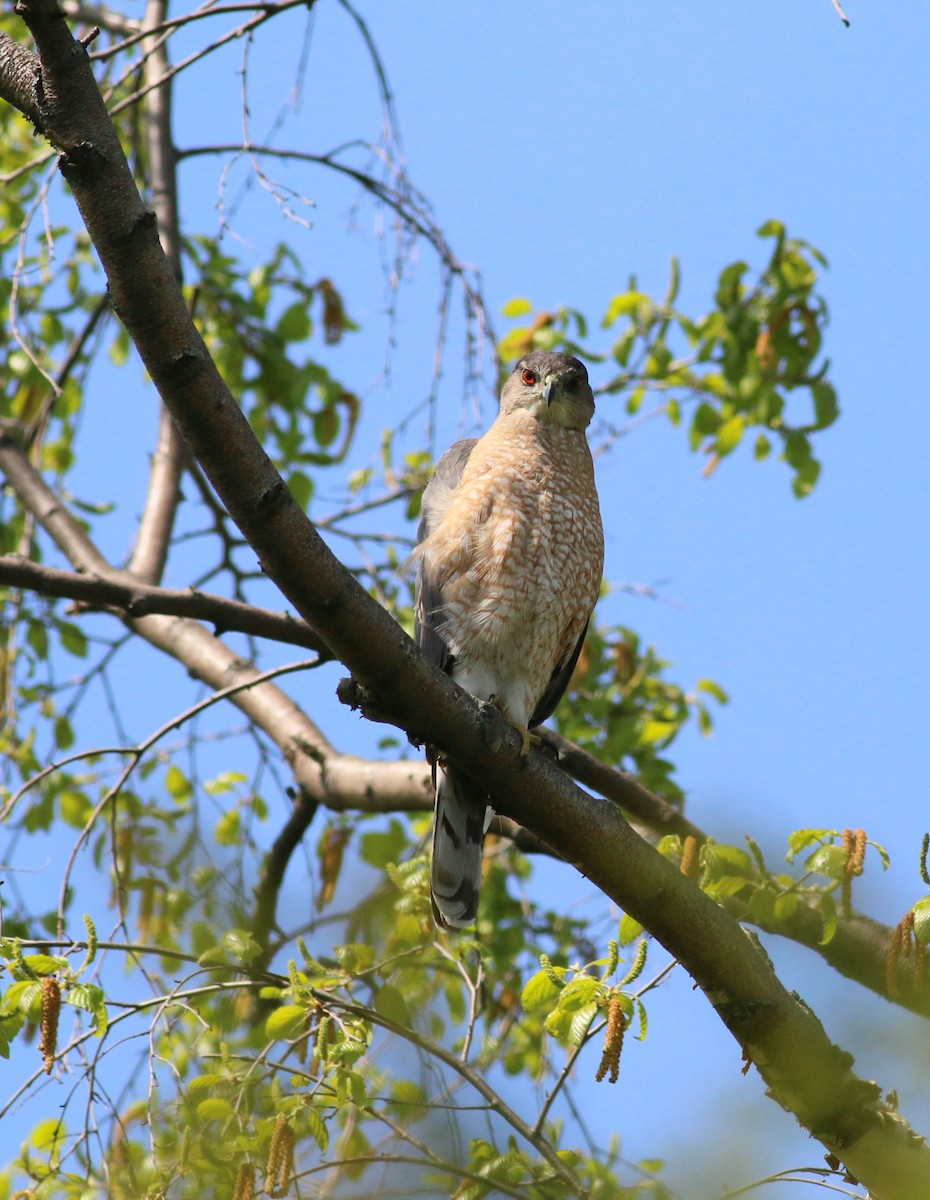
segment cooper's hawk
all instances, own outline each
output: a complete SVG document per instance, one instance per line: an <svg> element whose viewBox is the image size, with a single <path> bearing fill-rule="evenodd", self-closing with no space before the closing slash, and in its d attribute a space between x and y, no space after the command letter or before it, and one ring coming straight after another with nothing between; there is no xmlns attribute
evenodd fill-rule
<svg viewBox="0 0 930 1200"><path fill-rule="evenodd" d="M552 714L571 677L600 587L603 562L603 533L586 430L595 409L585 366L573 356L537 351L520 359L504 386L499 415L483 438L456 442L441 459L423 497L418 549L416 629L417 644L459 684L482 701L493 701L524 734ZM431 873L432 905L437 924L460 929L476 919L482 870L482 840L492 813L485 788L437 759L434 750L435 804Z"/></svg>

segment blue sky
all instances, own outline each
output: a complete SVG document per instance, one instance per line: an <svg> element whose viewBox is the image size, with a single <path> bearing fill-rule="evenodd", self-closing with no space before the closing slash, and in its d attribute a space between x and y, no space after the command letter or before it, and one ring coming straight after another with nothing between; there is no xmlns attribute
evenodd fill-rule
<svg viewBox="0 0 930 1200"><path fill-rule="evenodd" d="M710 741L686 735L677 756L692 819L724 840L754 833L773 861L798 826L861 826L892 852L892 870L883 876L874 860L856 895L867 913L894 923L922 891L916 867L920 836L930 825L928 710L930 576L927 559L930 422L926 377L929 9L915 2L881 6L848 0L846 30L828 0L685 3L420 3L363 8L392 83L410 172L461 260L479 268L491 313L517 295L542 308L568 304L596 319L634 271L645 290L663 293L672 254L681 260L683 310L704 311L720 267L739 257L762 266L766 249L753 232L771 216L824 251L832 266L821 284L833 314L826 343L843 416L816 444L824 473L810 500L793 499L788 468L738 452L707 481L682 432L654 422L622 441L599 465L610 581L663 586L659 603L615 593L603 604L600 620L633 625L674 664L672 676L685 685L710 675L732 696ZM739 1051L681 971L652 1001L650 1038L627 1051L618 1088L584 1091L598 1133L619 1129L628 1158L666 1153L669 1179L690 1200L696 1162L708 1171L700 1197L787 1166L820 1164L823 1154L739 1072ZM283 221L265 192L254 191L236 215L236 232L260 250L286 238L315 275L331 275L364 333L329 354L334 369L370 401L359 452L370 454L382 425L411 409L430 387L439 280L426 250L401 294L389 387L381 380L387 324L373 213L364 205L347 230L354 193L318 171L298 183L316 202L310 230ZM772 944L783 981L811 1002L835 1039L859 1053L859 1071L899 1090L902 1109L923 1133L930 1131L930 1052L924 1026L832 975L808 952ZM379 104L358 34L338 5L318 5L303 96L279 142L319 153L346 139L379 135ZM176 135L181 146L240 136L240 44L179 83ZM289 94L306 14L272 22L251 51L254 130L263 131ZM216 225L217 161L197 161L181 169L184 205L208 229ZM456 435L463 417L455 319L441 397L446 442ZM95 430L103 453L155 410L147 397L119 428L113 409ZM708 1152L707 1134L764 1119L766 1138ZM377 740L340 712L330 729L363 748ZM761 1200L807 1198L811 1189L786 1183L756 1191ZM142 477L145 449L125 458L128 485Z"/></svg>

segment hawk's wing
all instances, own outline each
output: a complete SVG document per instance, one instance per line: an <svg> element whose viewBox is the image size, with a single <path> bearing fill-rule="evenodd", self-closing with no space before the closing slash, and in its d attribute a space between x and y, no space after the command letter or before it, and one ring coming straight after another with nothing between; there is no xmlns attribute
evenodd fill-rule
<svg viewBox="0 0 930 1200"><path fill-rule="evenodd" d="M556 668L529 722L529 728L534 728L552 715L568 685L578 660L585 638L588 626L587 621L570 657L562 664Z"/></svg>
<svg viewBox="0 0 930 1200"><path fill-rule="evenodd" d="M420 557L417 568L416 586L415 635L417 644L427 657L448 673L451 669L451 657L441 632L444 621L442 588L440 582L431 574L428 560ZM424 491L417 539L420 544L432 533L447 511L457 489L467 460L478 439L467 439L456 443L440 458L432 478Z"/></svg>

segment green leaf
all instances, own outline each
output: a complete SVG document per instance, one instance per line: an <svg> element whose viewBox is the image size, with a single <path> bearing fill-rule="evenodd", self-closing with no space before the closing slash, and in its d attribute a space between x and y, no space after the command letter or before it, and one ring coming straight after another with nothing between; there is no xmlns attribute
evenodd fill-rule
<svg viewBox="0 0 930 1200"><path fill-rule="evenodd" d="M812 386L811 390L814 404L815 418L818 429L823 429L834 423L839 416L839 409L835 389L827 383L817 383Z"/></svg>
<svg viewBox="0 0 930 1200"><path fill-rule="evenodd" d="M289 489L296 503L304 510L308 508L314 492L314 487L312 479L301 471L294 471L289 474L287 481Z"/></svg>
<svg viewBox="0 0 930 1200"><path fill-rule="evenodd" d="M517 318L528 314L533 311L533 307L530 301L524 298L513 298L504 305L501 311L503 316L510 318Z"/></svg>
<svg viewBox="0 0 930 1200"><path fill-rule="evenodd" d="M638 1030L635 1036L638 1041L644 1041L648 1033L648 1016L646 1008L641 999L637 997L635 1000L635 1004L638 1017Z"/></svg>
<svg viewBox="0 0 930 1200"><path fill-rule="evenodd" d="M599 1010L597 1002L591 1002L574 1012L569 1026L568 1035L569 1043L575 1046L580 1046L584 1041L586 1035Z"/></svg>
<svg viewBox="0 0 930 1200"><path fill-rule="evenodd" d="M301 1119L306 1125L309 1133L314 1138L321 1153L325 1155L328 1150L330 1141L327 1126L317 1112L313 1108L305 1107L302 1113Z"/></svg>
<svg viewBox="0 0 930 1200"><path fill-rule="evenodd" d="M410 912L399 916L394 925L391 936L391 949L395 952L405 947L419 946L423 940L423 930L420 920Z"/></svg>
<svg viewBox="0 0 930 1200"><path fill-rule="evenodd" d="M218 1097L210 1097L200 1102L197 1106L197 1114L198 1118L205 1121L216 1120L225 1120L232 1116L234 1111L232 1105L228 1100Z"/></svg>
<svg viewBox="0 0 930 1200"><path fill-rule="evenodd" d="M198 956L198 963L205 966L225 964L237 960L246 965L262 953L261 948L255 941L247 930L234 929L224 933L216 944L209 947Z"/></svg>
<svg viewBox="0 0 930 1200"><path fill-rule="evenodd" d="M619 941L622 946L627 946L637 939L643 933L643 926L633 918L624 913L620 920L619 929Z"/></svg>
<svg viewBox="0 0 930 1200"><path fill-rule="evenodd" d="M307 1010L304 1006L294 1005L285 1005L274 1010L267 1018L265 1024L265 1034L271 1040L288 1040L299 1035L305 1028Z"/></svg>
<svg viewBox="0 0 930 1200"><path fill-rule="evenodd" d="M631 290L614 296L609 303L603 321L603 327L608 328L616 322L621 316L636 314L647 320L652 314L655 308L651 299L646 293Z"/></svg>
<svg viewBox="0 0 930 1200"><path fill-rule="evenodd" d="M14 983L9 987L3 998L2 1011L13 1013L18 1012L23 1014L29 1020L37 1021L41 1015L41 983L34 980L27 980Z"/></svg>
<svg viewBox="0 0 930 1200"><path fill-rule="evenodd" d="M797 498L806 498L813 490L818 480L821 468L819 463L815 458L810 458L797 469L792 485L792 489Z"/></svg>
<svg viewBox="0 0 930 1200"><path fill-rule="evenodd" d="M62 819L72 828L83 829L89 817L93 807L89 799L84 793L67 789L58 796Z"/></svg>
<svg viewBox="0 0 930 1200"><path fill-rule="evenodd" d="M88 643L86 635L78 626L68 621L58 620L56 623L63 647L73 656L83 658L87 656L88 650Z"/></svg>
<svg viewBox="0 0 930 1200"><path fill-rule="evenodd" d="M748 909L753 920L764 928L770 928L774 923L774 910L776 894L771 888L758 888L749 899Z"/></svg>
<svg viewBox="0 0 930 1200"><path fill-rule="evenodd" d="M735 876L723 876L709 884L707 888L707 894L719 900L734 896L751 884L745 877Z"/></svg>
<svg viewBox="0 0 930 1200"><path fill-rule="evenodd" d="M38 976L48 976L67 968L68 960L61 956L54 956L39 953L25 956L23 960L28 968Z"/></svg>
<svg viewBox="0 0 930 1200"><path fill-rule="evenodd" d="M29 1138L30 1144L42 1152L47 1153L55 1147L65 1136L65 1129L61 1117L55 1116L39 1123L32 1131Z"/></svg>
<svg viewBox="0 0 930 1200"><path fill-rule="evenodd" d="M729 696L722 687L713 680L702 678L696 683L696 689L706 694L710 695L722 705L727 705L729 702Z"/></svg>
<svg viewBox="0 0 930 1200"><path fill-rule="evenodd" d="M556 1007L545 1019L544 1024L545 1030L554 1037L560 1040L566 1039L569 1034L573 1014Z"/></svg>
<svg viewBox="0 0 930 1200"><path fill-rule="evenodd" d="M764 238L770 237L783 238L785 234L785 227L783 223L776 219L770 219L761 225L757 231L757 236Z"/></svg>
<svg viewBox="0 0 930 1200"><path fill-rule="evenodd" d="M726 420L720 427L717 433L715 447L718 454L722 457L732 452L740 443L744 434L746 423L745 416L737 415Z"/></svg>
<svg viewBox="0 0 930 1200"><path fill-rule="evenodd" d="M363 860L370 865L382 869L390 863L396 863L402 856L407 847L408 839L404 828L398 820L392 820L386 831L373 831L363 834L360 839L360 854Z"/></svg>
<svg viewBox="0 0 930 1200"><path fill-rule="evenodd" d="M561 991L558 1002L559 1007L567 1011L577 1011L600 998L603 994L605 989L598 979L586 975L578 975Z"/></svg>
<svg viewBox="0 0 930 1200"><path fill-rule="evenodd" d="M796 892L790 891L778 895L774 903L773 911L774 919L778 922L789 921L796 911L799 903L799 898Z"/></svg>
<svg viewBox="0 0 930 1200"><path fill-rule="evenodd" d="M241 826L241 814L238 808L229 810L220 817L215 826L214 835L217 844L221 846L229 846L237 844L240 840Z"/></svg>
<svg viewBox="0 0 930 1200"><path fill-rule="evenodd" d="M195 1077L189 1080L187 1086L189 1093L205 1090L213 1087L227 1077L220 1073L208 1073Z"/></svg>
<svg viewBox="0 0 930 1200"><path fill-rule="evenodd" d="M306 305L302 301L291 304L283 313L276 326L276 331L281 339L285 342L300 342L305 340L310 336L312 325Z"/></svg>
<svg viewBox="0 0 930 1200"><path fill-rule="evenodd" d="M844 877L847 863L847 855L840 845L822 845L811 854L805 862L805 867L809 870L838 880Z"/></svg>
<svg viewBox="0 0 930 1200"><path fill-rule="evenodd" d="M793 861L801 851L814 844L821 842L830 837L839 836L836 830L826 829L809 828L795 831L790 834L788 840L789 849L787 857L788 861Z"/></svg>
<svg viewBox="0 0 930 1200"><path fill-rule="evenodd" d="M914 921L914 933L917 940L922 946L930 945L930 895L918 901L913 905Z"/></svg>
<svg viewBox="0 0 930 1200"><path fill-rule="evenodd" d="M56 747L60 750L67 750L74 744L75 738L73 728L69 719L63 715L59 715L54 722L54 736Z"/></svg>
<svg viewBox="0 0 930 1200"><path fill-rule="evenodd" d="M544 970L539 971L531 977L523 988L522 997L523 1008L528 1011L538 1008L551 1006L552 1002L560 995L562 989L551 976L553 971L557 972L564 972L564 968L551 968L548 972Z"/></svg>
<svg viewBox="0 0 930 1200"><path fill-rule="evenodd" d="M408 1116L412 1115L417 1109L425 1109L428 1103L428 1096L422 1087L413 1080L405 1079L398 1079L391 1084L390 1093L392 1102L401 1106L405 1109Z"/></svg>
<svg viewBox="0 0 930 1200"><path fill-rule="evenodd" d="M706 401L700 404L695 411L692 420L692 428L698 435L707 436L714 434L723 422L719 412Z"/></svg>
<svg viewBox="0 0 930 1200"><path fill-rule="evenodd" d="M48 655L48 637L46 628L40 621L29 621L26 637L26 641L38 658L44 660Z"/></svg>
<svg viewBox="0 0 930 1200"><path fill-rule="evenodd" d="M830 943L835 935L838 922L837 908L832 896L828 893L822 893L819 906L823 924L822 933L819 944L826 945Z"/></svg>
<svg viewBox="0 0 930 1200"><path fill-rule="evenodd" d="M103 1037L107 1031L109 1023L104 991L101 987L92 984L78 983L70 988L65 997L66 1002L77 1008L87 1011L92 1015L97 1037Z"/></svg>
<svg viewBox="0 0 930 1200"><path fill-rule="evenodd" d="M204 791L211 795L220 795L234 790L236 785L247 782L247 777L244 773L230 770L222 772L213 779L206 781L203 785Z"/></svg>
<svg viewBox="0 0 930 1200"><path fill-rule="evenodd" d="M186 805L191 801L193 794L192 784L176 764L171 764L166 772L165 777L165 786L169 794L180 807Z"/></svg>
<svg viewBox="0 0 930 1200"><path fill-rule="evenodd" d="M794 430L785 438L784 453L784 459L797 471L811 460L811 449L809 440L807 436Z"/></svg>
<svg viewBox="0 0 930 1200"><path fill-rule="evenodd" d="M412 1022L406 1000L402 992L397 988L388 983L379 988L374 997L374 1009L382 1016L395 1024L408 1028Z"/></svg>

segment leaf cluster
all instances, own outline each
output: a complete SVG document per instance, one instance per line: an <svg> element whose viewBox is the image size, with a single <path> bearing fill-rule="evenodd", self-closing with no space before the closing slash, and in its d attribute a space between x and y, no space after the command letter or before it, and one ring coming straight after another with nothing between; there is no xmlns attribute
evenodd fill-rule
<svg viewBox="0 0 930 1200"><path fill-rule="evenodd" d="M681 280L678 263L673 259L666 297L659 301L641 290L635 277L608 303L600 328L615 339L606 351L590 343L587 319L572 308L538 313L529 324L512 329L502 341L502 357L508 362L535 348L560 348L593 362L611 363L616 373L598 392L621 399L629 418L637 420L663 415L675 426L686 425L691 449L707 455L706 475L756 431L752 450L757 461L768 457L775 446L792 471L792 489L799 499L811 494L821 471L810 439L833 424L840 414L835 390L828 378L829 360L821 357L823 334L829 319L827 303L818 289L819 273L827 264L821 252L804 240L789 237L782 222L771 220L759 227L758 237L773 241L767 264L755 273L744 260L733 261L720 272L711 310L696 319L677 308ZM505 315L514 318L531 315L531 302L517 299L505 307ZM609 439L625 430L609 422Z"/></svg>

